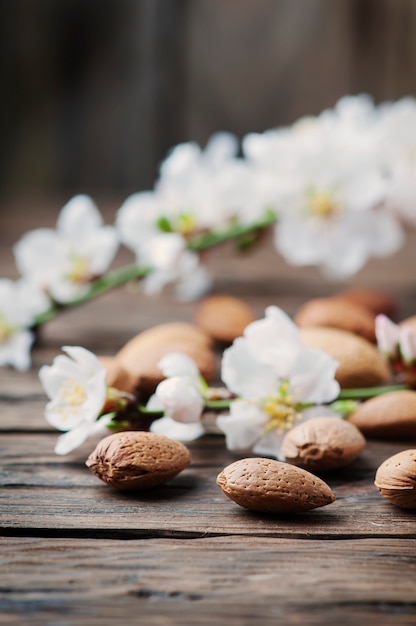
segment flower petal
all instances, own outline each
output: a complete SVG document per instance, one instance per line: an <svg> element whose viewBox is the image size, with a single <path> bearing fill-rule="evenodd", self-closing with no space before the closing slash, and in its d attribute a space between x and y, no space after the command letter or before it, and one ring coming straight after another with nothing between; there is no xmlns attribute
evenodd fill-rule
<svg viewBox="0 0 416 626"><path fill-rule="evenodd" d="M204 427L200 422L196 423L180 423L167 416L166 416L154 421L151 425L150 431L155 433L160 434L179 441L191 441L198 438L204 434Z"/></svg>
<svg viewBox="0 0 416 626"><path fill-rule="evenodd" d="M399 339L400 349L401 354L406 364L412 364L416 359L416 332L413 327L405 323L400 329L400 335Z"/></svg>
<svg viewBox="0 0 416 626"><path fill-rule="evenodd" d="M261 438L264 432L264 424L266 420L265 414L254 404L241 400L235 400L231 406L229 415L220 415L217 419L217 426L226 435L226 445L228 450L249 450Z"/></svg>
<svg viewBox="0 0 416 626"><path fill-rule="evenodd" d="M199 375L199 370L194 360L184 353L174 352L166 355L158 362L158 367L162 372L165 377L182 376L186 376L197 379Z"/></svg>
<svg viewBox="0 0 416 626"><path fill-rule="evenodd" d="M204 404L203 398L199 392L195 387L192 379L184 377L175 376L162 381L156 388L155 394L161 402L166 414L176 421L189 423L199 421Z"/></svg>
<svg viewBox="0 0 416 626"><path fill-rule="evenodd" d="M237 395L246 398L258 398L267 395L276 390L278 383L278 378L273 368L269 365L259 361L250 349L245 338L237 338L231 347L226 349L223 354L221 368L221 377L228 389Z"/></svg>
<svg viewBox="0 0 416 626"><path fill-rule="evenodd" d="M88 437L90 433L91 429L91 425L83 423L78 427L65 433L58 438L55 448L55 453L59 455L65 455L81 445Z"/></svg>
<svg viewBox="0 0 416 626"><path fill-rule="evenodd" d="M294 367L290 381L290 387L295 399L307 403L323 403L332 401L338 396L340 388L339 383L335 380L334 376L339 363L327 354L319 350L305 350L301 351Z"/></svg>
<svg viewBox="0 0 416 626"><path fill-rule="evenodd" d="M375 331L378 348L381 352L387 356L395 356L397 353L397 349L399 341L399 333L400 335L399 327L386 316L382 314L378 314L375 319Z"/></svg>

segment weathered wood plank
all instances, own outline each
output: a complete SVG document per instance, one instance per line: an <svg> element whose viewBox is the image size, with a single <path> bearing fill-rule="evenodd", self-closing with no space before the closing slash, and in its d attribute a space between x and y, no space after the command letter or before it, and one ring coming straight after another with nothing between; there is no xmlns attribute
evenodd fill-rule
<svg viewBox="0 0 416 626"><path fill-rule="evenodd" d="M88 452L86 448L62 459L53 455L54 435L2 435L2 463L0 478L0 522L4 533L32 534L50 532L57 535L68 532L74 536L92 531L107 534L134 536L202 536L212 534L270 535L288 537L386 536L399 537L416 537L414 514L396 508L382 498L373 485L374 473L380 462L403 447L399 444L369 444L367 449L351 467L324 477L333 489L338 500L329 506L303 515L276 518L252 513L240 508L225 497L214 482L220 469L237 458L225 450L222 436L209 436L190 445L193 459L191 466L167 484L151 491L132 494L120 493L108 487L91 474L83 464Z"/></svg>
<svg viewBox="0 0 416 626"><path fill-rule="evenodd" d="M416 613L415 592L416 559L414 555L415 540L383 540L382 546L378 539L327 541L323 550L321 541L241 537L217 537L191 541L146 539L126 542L117 540L12 538L0 540L3 569L0 598L3 619L30 614L31 621L45 619L48 625L59 615L65 615L69 623L96 624L100 618L124 620L138 614L145 624L218 624L226 621L232 624L277 623L333 624L337 615L344 623L370 623L375 617L380 624L407 624ZM398 568L405 573L402 579L395 578Z"/></svg>

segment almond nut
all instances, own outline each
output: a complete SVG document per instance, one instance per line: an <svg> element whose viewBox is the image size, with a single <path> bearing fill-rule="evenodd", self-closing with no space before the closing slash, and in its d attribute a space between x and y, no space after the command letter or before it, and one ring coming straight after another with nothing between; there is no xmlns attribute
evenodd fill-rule
<svg viewBox="0 0 416 626"><path fill-rule="evenodd" d="M233 463L226 467L217 477L217 484L229 498L241 506L251 510L269 513L297 513L326 505L334 501L335 497L332 491L324 481L305 470L289 464L266 458L244 458Z"/></svg>
<svg viewBox="0 0 416 626"><path fill-rule="evenodd" d="M399 326L405 326L403 325L410 326L415 332L416 330L416 315L412 316L411 316L405 319L400 322Z"/></svg>
<svg viewBox="0 0 416 626"><path fill-rule="evenodd" d="M374 316L369 310L356 304L339 299L335 298L321 298L313 299L305 303L298 311L294 318L295 323L301 328L312 327L322 327L335 328L348 331L364 338L373 343L376 343Z"/></svg>
<svg viewBox="0 0 416 626"><path fill-rule="evenodd" d="M136 378L122 367L114 357L108 356L99 356L98 359L105 369L106 371L106 381L109 386L130 393L134 392L136 387Z"/></svg>
<svg viewBox="0 0 416 626"><path fill-rule="evenodd" d="M181 443L170 439L164 436L142 431L124 431L109 436L100 441L85 463L95 475L111 486L121 490L138 490L151 488L171 479L190 464L191 458L189 450Z"/></svg>
<svg viewBox="0 0 416 626"><path fill-rule="evenodd" d="M313 472L326 471L340 468L352 462L365 447L366 442L360 431L352 424L336 417L323 416L308 420L292 428L284 437L281 448L281 452L288 462Z"/></svg>
<svg viewBox="0 0 416 626"><path fill-rule="evenodd" d="M375 485L381 494L397 506L404 509L416 509L416 449L410 449L401 452L385 460L379 467L376 473L375 480Z"/></svg>
<svg viewBox="0 0 416 626"><path fill-rule="evenodd" d="M371 289L352 289L339 292L334 296L338 299L347 300L347 301L365 308L369 310L374 315L383 314L392 319L396 316L398 307L397 301L389 294L379 291Z"/></svg>
<svg viewBox="0 0 416 626"><path fill-rule="evenodd" d="M255 317L252 310L244 301L239 298L225 294L219 294L204 298L200 303L196 311L195 320L197 325L216 341L229 344L242 335L247 325L254 321Z"/></svg>
<svg viewBox="0 0 416 626"><path fill-rule="evenodd" d="M215 369L215 358L210 346L212 341L210 337L195 325L177 322L175 323L158 325L139 334L130 340L116 355L116 362L134 378L136 387L145 394L151 394L164 377L158 366L159 361L167 354L173 352L181 352L187 355L195 361L203 377L209 382L213 380Z"/></svg>
<svg viewBox="0 0 416 626"><path fill-rule="evenodd" d="M416 391L406 390L389 392L370 399L362 403L355 412L348 417L349 421L359 428L365 437L377 439L402 440L416 440Z"/></svg>
<svg viewBox="0 0 416 626"><path fill-rule="evenodd" d="M306 328L300 330L300 336L305 346L311 349L320 349L327 353L339 363L335 376L342 389L369 387L386 383L390 377L390 370L386 359L375 346L363 338L343 330L328 328Z"/></svg>

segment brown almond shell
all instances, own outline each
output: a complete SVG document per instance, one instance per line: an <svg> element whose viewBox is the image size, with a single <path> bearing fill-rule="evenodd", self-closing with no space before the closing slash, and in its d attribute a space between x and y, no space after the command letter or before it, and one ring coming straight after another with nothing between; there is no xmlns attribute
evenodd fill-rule
<svg viewBox="0 0 416 626"><path fill-rule="evenodd" d="M198 305L195 315L195 323L202 329L215 341L221 343L232 343L233 340L242 335L247 325L254 321L255 317L253 312L249 305L240 298L226 294L216 294L205 298Z"/></svg>
<svg viewBox="0 0 416 626"><path fill-rule="evenodd" d="M409 449L401 452L385 460L379 467L376 473L375 480L375 485L383 497L389 500L398 507L405 509L416 509L416 449Z"/></svg>
<svg viewBox="0 0 416 626"><path fill-rule="evenodd" d="M334 470L350 464L360 453L366 445L366 440L359 430L352 424L340 418L327 416L323 416L308 420L291 429L284 437L281 448L281 453L288 462L313 472Z"/></svg>
<svg viewBox="0 0 416 626"><path fill-rule="evenodd" d="M416 391L406 390L389 392L365 401L359 406L357 410L348 417L348 421L355 425L363 434L366 438L396 440L407 440L416 441Z"/></svg>
<svg viewBox="0 0 416 626"><path fill-rule="evenodd" d="M324 506L334 501L335 497L331 489L324 481L303 469L286 463L266 458L253 458L249 457L237 461L224 468L217 478L217 484L228 497L240 506L250 510L268 513L281 514L297 513Z"/></svg>
<svg viewBox="0 0 416 626"><path fill-rule="evenodd" d="M120 490L138 490L151 488L170 480L189 465L191 461L191 455L187 447L181 443L158 434L141 431L125 431L110 435L101 441L87 459L86 464L95 475L109 485Z"/></svg>
<svg viewBox="0 0 416 626"><path fill-rule="evenodd" d="M374 314L367 309L351 302L334 297L332 298L317 298L308 301L299 309L294 318L295 323L301 328L314 327L321 327L336 328L347 331L362 337L374 344L376 340L375 329Z"/></svg>
<svg viewBox="0 0 416 626"><path fill-rule="evenodd" d="M301 328L300 333L303 342L309 349L319 349L326 352L339 363L335 376L342 389L368 387L381 385L390 379L390 370L386 359L374 345L365 339L347 331L333 328Z"/></svg>

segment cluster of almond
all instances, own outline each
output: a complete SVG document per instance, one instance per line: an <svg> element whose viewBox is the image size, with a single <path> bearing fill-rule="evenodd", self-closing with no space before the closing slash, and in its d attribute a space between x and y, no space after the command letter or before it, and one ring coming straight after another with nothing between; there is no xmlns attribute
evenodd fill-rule
<svg viewBox="0 0 416 626"><path fill-rule="evenodd" d="M357 409L344 420L321 416L307 421L286 432L281 451L287 462L251 457L234 462L219 474L216 482L226 495L243 507L260 511L279 513L292 513L320 507L334 501L335 497L328 485L314 474L337 469L352 463L365 447L366 438L406 441L416 437L416 392L410 389L385 393L360 403ZM109 384L129 391L138 390L145 395L152 393L163 377L157 365L165 354L176 351L184 352L194 360L205 379L210 383L216 378L216 359L213 345L227 345L242 334L246 326L255 319L255 315L242 300L226 295L216 295L204 299L198 307L194 324L180 322L157 326L140 334L125 345L115 357L101 358L107 369ZM374 326L375 315L382 313L392 318L396 315L396 302L382 292L356 292L341 293L333 297L310 300L297 313L294 318L306 347L323 350L339 362L336 377L342 389L365 389L388 384L392 375L387 360L376 346ZM154 433L138 432L123 432L109 436L101 442L87 460L87 464L94 473L113 487L124 489L139 489L151 487L170 479L189 465L191 458L189 451L183 444ZM381 494L402 508L416 508L416 450L404 450L401 454L386 460L377 471L375 483Z"/></svg>

